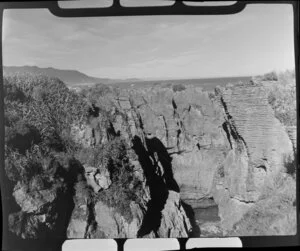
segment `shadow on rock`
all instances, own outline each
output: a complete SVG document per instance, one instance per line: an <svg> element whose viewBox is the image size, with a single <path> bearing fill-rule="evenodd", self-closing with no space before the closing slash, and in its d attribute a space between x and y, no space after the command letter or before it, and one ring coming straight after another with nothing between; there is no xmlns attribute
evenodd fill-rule
<svg viewBox="0 0 300 251"><path fill-rule="evenodd" d="M171 161L172 161L172 159L169 154L165 146L164 145L158 138L155 137L151 139L146 139L146 144L150 155L154 161L155 165L158 165L157 161L162 165L163 171L163 177L165 180L168 190L172 190L176 192L180 192L179 186L178 185L174 178ZM157 155L158 159L156 162L155 160L155 155Z"/></svg>
<svg viewBox="0 0 300 251"><path fill-rule="evenodd" d="M193 208L189 205L181 201L183 207L186 213L186 214L190 221L192 226L192 232L189 233L189 237L191 238L200 237L201 233L200 228L197 223L195 218L195 214Z"/></svg>
<svg viewBox="0 0 300 251"><path fill-rule="evenodd" d="M156 233L160 226L162 216L161 212L163 209L165 204L168 197L168 189L164 181L160 175L156 171L156 167L153 163L149 154L146 150L139 137L136 135L132 141L133 145L133 149L138 156L139 161L143 169L146 179L147 184L149 187L151 199L147 204L148 209L144 218L140 229L137 234L138 237L142 237L152 232Z"/></svg>
<svg viewBox="0 0 300 251"><path fill-rule="evenodd" d="M74 206L73 195L74 197L74 183L83 178L83 168L79 161L70 158L68 165L70 170L66 170L61 165L59 161L54 160L50 164L55 173L53 174L55 179L63 179L63 185L58 189L55 200L51 203L43 206L42 212L36 213L28 213L20 211L19 213L15 213L15 215L21 217L19 224L14 225L14 229L19 232L19 235L23 234L23 239L11 232L8 235L8 249L14 249L29 250L33 251L38 250L60 250L62 244L67 238L66 234L68 225L71 217ZM46 218L41 220L41 215ZM52 186L47 189L54 189ZM56 186L57 184L52 185Z"/></svg>

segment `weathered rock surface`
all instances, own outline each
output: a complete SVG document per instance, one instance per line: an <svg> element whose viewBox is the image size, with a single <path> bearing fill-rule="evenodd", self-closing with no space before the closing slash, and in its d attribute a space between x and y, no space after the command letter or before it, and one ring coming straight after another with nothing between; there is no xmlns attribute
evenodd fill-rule
<svg viewBox="0 0 300 251"><path fill-rule="evenodd" d="M214 93L205 92L200 88L187 88L179 92L175 92L168 88L159 88L132 90L122 96L119 109L123 110L128 116L132 135L143 133L152 137L157 137L165 146L172 158L172 164L175 178L179 185L182 200L200 199L207 197L213 197L219 207L219 215L224 229L230 229L259 199L263 187L269 182L275 179L281 172L285 172L285 159L293 154L293 145L290 138L295 138L291 132L287 133L283 125L274 117L274 112L268 103L268 99L265 87L256 82L251 84L245 84L233 85L216 89Z"/></svg>
<svg viewBox="0 0 300 251"><path fill-rule="evenodd" d="M72 173L67 171L68 167L63 168L58 159L44 162L47 163L47 172L34 175L32 178L27 181L18 181L14 188L13 195L17 204L20 208L20 211L12 213L9 216L8 222L10 231L14 233L18 236L24 239L37 239L41 241L48 240L52 238L61 239L65 238L66 230L66 224L69 220L70 215L73 209L72 188L74 180L77 176ZM73 171L78 168L75 164L73 167Z"/></svg>
<svg viewBox="0 0 300 251"><path fill-rule="evenodd" d="M108 189L112 182L111 181L109 173L106 168L105 170L104 168L101 172L98 168L90 166L84 165L85 171L85 177L87 181L87 184L93 188L94 192L98 192L102 189Z"/></svg>
<svg viewBox="0 0 300 251"><path fill-rule="evenodd" d="M201 199L211 198L218 206L219 222L208 222L200 226L204 236L287 234L294 233L296 215L293 201L296 191L293 178L280 179L286 174L286 160L294 158L296 136L295 127L284 127L276 117L268 102L268 98L265 86L252 82L252 84L230 85L226 87L217 87L214 92L205 91L197 87L187 87L179 91L166 87L158 87L123 90L109 98L114 99L109 111L104 115L95 112L86 125L80 127L73 124L72 136L77 143L86 148L108 143L115 135L122 137L133 147L133 140L136 136L141 141L140 150L145 151L139 157L128 154L130 163L134 166L135 175L143 184L143 198L137 203L131 200L129 208L132 215L130 219L100 199L93 201L91 194L98 194L110 188L113 182L107 170L91 166L84 166L84 179L75 182L74 207L68 225L67 238L107 238L166 237L188 237L192 230L192 223L183 207L182 201L195 206ZM14 198L23 211L10 215L10 224L15 226L13 231L19 235L34 236L40 225L49 222L45 208L54 204L58 196L55 188L33 191L18 183L14 191ZM147 213L160 198L164 201L154 213L160 224L139 236L141 228L144 224ZM20 227L25 216L30 230L25 233ZM155 183L163 188L161 192L155 191ZM287 186L278 186L277 182L287 181ZM259 232L261 221L266 223ZM150 167L152 174L147 174ZM178 182L179 189L175 188Z"/></svg>
<svg viewBox="0 0 300 251"><path fill-rule="evenodd" d="M262 236L269 235L267 236L282 235L295 235L297 230L296 192L296 181L291 177L284 174L278 176L272 185L268 185L262 196L241 219L234 225L232 230L227 235L257 236Z"/></svg>
<svg viewBox="0 0 300 251"><path fill-rule="evenodd" d="M164 237L166 236L170 238L187 238L192 230L191 223L187 217L182 205L180 201L180 194L173 191L169 191L169 195L163 210L162 211L162 217L161 224L157 232L159 237Z"/></svg>
<svg viewBox="0 0 300 251"><path fill-rule="evenodd" d="M148 210L148 204L152 198L148 186L144 183L144 194L139 205L133 201L130 202L130 209L131 215L130 220L112 207L108 206L104 201L98 200L96 202L91 200L91 194L85 192L88 186L92 187L90 181L86 180L86 181L83 180L75 185L76 192L74 198L75 206L71 216L67 231L67 238L131 238L144 237L139 235L139 231L145 219L145 216ZM156 237L188 237L188 234L191 230L190 220L188 219L180 201L180 194L173 191L169 191L165 204L161 212L160 226L148 234L144 235L149 238ZM136 162L136 176L141 178L145 181L140 165ZM91 167L86 167L84 171L89 172L93 171ZM101 192L100 190L96 192Z"/></svg>
<svg viewBox="0 0 300 251"><path fill-rule="evenodd" d="M40 187L35 187L34 191L30 191L30 188L25 184L21 184L19 181L18 183L15 187L13 194L17 203L18 203L24 213L25 212L30 213L35 212L39 212L45 204L50 204L56 199L57 195L57 189L47 189L39 190Z"/></svg>

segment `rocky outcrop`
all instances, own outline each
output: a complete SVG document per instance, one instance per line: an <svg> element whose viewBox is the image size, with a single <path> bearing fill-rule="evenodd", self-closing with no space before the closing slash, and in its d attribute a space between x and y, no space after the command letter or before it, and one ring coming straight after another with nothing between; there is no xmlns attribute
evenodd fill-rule
<svg viewBox="0 0 300 251"><path fill-rule="evenodd" d="M295 235L297 230L297 222L296 199L296 184L294 179L285 173L277 178L272 187L268 186L268 191L265 191L263 196L251 208L233 227L229 233L229 235L254 236Z"/></svg>
<svg viewBox="0 0 300 251"><path fill-rule="evenodd" d="M162 237L187 237L191 229L191 224L185 213L180 200L180 194L175 191L168 190L169 181L165 173L156 172L158 166L152 162L150 150L152 146L148 141L148 152L139 139L133 140L134 148L126 150L126 155L131 156L129 160L133 174L132 180L136 179L143 183L138 190L139 198L134 199L135 195L123 199L118 197L119 205L111 202L109 196L113 196L116 192L121 195L121 189L127 189L126 187L132 185L123 183L116 188L114 182L116 178L112 177L105 165L97 168L88 165L84 165L85 174L83 179L75 184L75 191L74 200L75 206L68 226L67 233L67 238L113 238ZM96 174L103 177L101 181L105 180L101 186ZM129 189L138 189L132 187ZM155 160L160 162L160 159Z"/></svg>
<svg viewBox="0 0 300 251"><path fill-rule="evenodd" d="M112 207L109 206L101 200L97 200L96 202L91 201L91 194L86 194L81 191L87 188L77 189L74 197L75 207L73 211L67 231L67 238L131 238L144 237L138 235L146 215L149 208L149 202L151 199L148 188L145 187L145 193L142 199L142 204L138 204L133 201L130 204L130 211L132 215L130 220ZM144 236L149 238L154 237L188 237L188 234L191 229L190 222L185 213L181 205L179 192L170 191L161 214L160 224L157 230L150 230L150 232ZM87 182L84 186L88 186Z"/></svg>
<svg viewBox="0 0 300 251"><path fill-rule="evenodd" d="M281 179L286 176L287 159L293 161L295 148L295 129L284 127L276 117L269 103L266 87L256 82L246 84L230 85L226 87L218 87L213 91L205 91L197 87L186 87L175 91L171 88L159 86L136 89L123 89L111 96L112 102L105 111L100 111L100 107L93 106L89 112L89 116L85 125L73 125L71 132L72 139L83 148L92 151L99 146L109 144L117 137L124 139L129 146L122 161L130 167L125 174L130 182L119 186L128 192L134 191L136 184L142 184L137 196L133 194L123 205L112 204L110 196L116 196L117 188L107 160L106 167L83 162L81 178L75 179L69 184L73 192L62 192L65 182L63 177L59 185L53 184L45 189L34 184L35 190L19 182L15 187L13 196L22 210L18 213L11 214L9 221L13 232L25 238L37 237L42 225L54 231L59 218L53 212L58 209L58 198L63 198L67 194L74 204L64 229L67 238L90 238L187 237L192 235L197 224L192 213L188 211L189 207L198 207L202 201L211 200L218 209L218 222L202 222L199 232L206 236L268 234L268 227L273 234L293 233L294 225L290 224L295 220L293 199L284 200L289 192L292 199L297 190L292 187L296 181L292 178ZM260 220L268 216L267 224L261 232L256 229L260 222L253 220L256 214ZM288 181L287 187L278 186L279 179ZM290 225L286 231L281 226ZM280 208L281 203L285 204L282 212ZM271 216L273 207L275 216Z"/></svg>
<svg viewBox="0 0 300 251"><path fill-rule="evenodd" d="M221 164L230 148L225 133L222 128L223 119L221 110L218 105L211 100L208 93L201 90L201 88L188 88L181 92L174 92L169 88L155 88L149 89L134 90L128 93L122 94L122 102L119 103L119 109L123 110L127 115L128 123L131 129L131 135L140 135L144 134L149 137L157 137L164 145L172 158L172 165L174 172L174 176L180 187L181 191L181 195L183 199L193 198L197 199L210 194L215 169Z"/></svg>
<svg viewBox="0 0 300 251"><path fill-rule="evenodd" d="M294 152L296 153L297 145L297 127L295 126L286 126L286 130L291 141L293 145Z"/></svg>
<svg viewBox="0 0 300 251"><path fill-rule="evenodd" d="M72 196L63 182L47 183L48 187L44 186L40 177L33 177L28 185L19 181L15 187L13 195L17 203L20 207L20 211L9 215L9 229L18 236L24 239L33 239L46 240L51 239L54 235L57 238L64 238L65 234L65 225L68 220L73 207Z"/></svg>
<svg viewBox="0 0 300 251"><path fill-rule="evenodd" d="M247 83L218 88L213 92L208 92L196 87L189 87L176 93L171 88L154 88L124 91L118 108L126 114L130 130L120 132L129 136L143 134L150 138L157 137L165 146L172 159L172 166L174 173L174 177L180 188L181 199L188 201L211 197L213 197L218 205L222 226L226 231L232 228L233 224L242 218L260 198L263 189L268 183L272 183L276 177L285 171L285 159L293 154L293 145L283 125L274 117L274 112L268 103L267 93L261 84L252 82L252 84Z"/></svg>
<svg viewBox="0 0 300 251"><path fill-rule="evenodd" d="M260 198L262 194L262 190L268 183L273 181L280 173L286 171L284 165L286 156L291 156L293 152L292 144L287 134L283 125L274 117L274 113L268 103L266 94L261 85L239 85L229 88L217 89L217 93L220 98L220 104L224 110L224 116L228 140L232 146L223 163L224 177L216 179L213 196L219 207L219 214L225 229L231 229L233 224L241 218Z"/></svg>
<svg viewBox="0 0 300 251"><path fill-rule="evenodd" d="M107 169L103 169L102 171L99 171L99 169L91 166L84 165L85 173L85 177L87 181L87 184L92 187L95 193L96 193L103 189L108 189L112 182L111 181L109 173Z"/></svg>
<svg viewBox="0 0 300 251"><path fill-rule="evenodd" d="M170 238L187 238L192 230L191 224L180 201L180 194L173 191L169 191L169 195L163 210L162 211L162 218L161 223L157 232L158 237L164 237L166 236Z"/></svg>

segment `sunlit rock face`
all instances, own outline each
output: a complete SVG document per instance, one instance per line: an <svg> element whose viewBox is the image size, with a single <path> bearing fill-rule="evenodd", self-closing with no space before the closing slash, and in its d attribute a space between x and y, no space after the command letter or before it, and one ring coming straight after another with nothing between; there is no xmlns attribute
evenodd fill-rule
<svg viewBox="0 0 300 251"><path fill-rule="evenodd" d="M274 116L274 112L268 103L266 87L254 82L250 84L243 84L218 87L211 91L205 91L197 87L185 87L178 90L168 87L157 86L152 88L126 89L121 90L112 97L114 105L105 114L100 112L89 117L85 125L72 125L71 136L82 148L92 149L110 143L114 137L122 137L129 144L125 154L134 178L141 182L142 188L137 198L131 198L126 208L116 210L116 205L101 198L101 194L113 188L115 182L108 168L82 163L80 172L76 173L77 177L71 182L66 181L73 164L69 164L65 175L57 175L59 182L48 182L45 188L37 182L31 188L21 182L16 184L13 193L16 202L21 209L18 213L11 214L9 220L11 231L24 238L39 238L39 229L47 229L48 233L52 233L59 227L58 221L64 222L65 238L132 238L222 236L285 234L293 234L296 228L295 213L295 179L288 175L286 169L287 161L293 160L296 149L295 127L286 127ZM204 221L196 218L198 208L212 208L217 215L216 219ZM72 205L64 217L60 202L67 198ZM130 184L119 189L135 189L134 185ZM71 191L67 191L66 184L72 187ZM59 214L54 214L52 210L59 210ZM261 220L264 227L259 231Z"/></svg>
<svg viewBox="0 0 300 251"><path fill-rule="evenodd" d="M172 158L172 166L175 178L180 188L181 199L186 201L199 200L212 196L218 205L221 222L225 232L232 228L233 224L240 220L261 198L264 188L285 171L284 166L286 159L293 157L293 138L295 138L292 128L285 128L275 116L274 112L268 103L267 93L264 86L259 83L248 84L230 85L226 87L218 87L212 92L204 91L200 88L190 87L180 91L174 91L169 88L158 88L133 90L123 95L123 101L120 106L126 114L130 114L129 124L137 126L130 130L134 133L143 131L147 137L157 137L165 146Z"/></svg>
<svg viewBox="0 0 300 251"><path fill-rule="evenodd" d="M183 208L178 191L168 190L166 181L162 173L155 172L154 167L149 156L145 150L141 153L137 150L138 157L131 149L127 154L131 156L130 162L133 166L134 176L142 182L142 186L139 199L130 201L127 208L120 208L119 205L113 206L105 200L101 196L102 190L109 190L114 181L111 177L108 169L84 165L84 179L79 180L75 185L75 193L73 199L75 204L67 230L67 238L132 238L145 237L150 238L159 237L163 238L170 237L188 237L191 227L190 221ZM146 171L144 164L149 164ZM144 148L143 143L139 147ZM129 188L134 190L134 187Z"/></svg>

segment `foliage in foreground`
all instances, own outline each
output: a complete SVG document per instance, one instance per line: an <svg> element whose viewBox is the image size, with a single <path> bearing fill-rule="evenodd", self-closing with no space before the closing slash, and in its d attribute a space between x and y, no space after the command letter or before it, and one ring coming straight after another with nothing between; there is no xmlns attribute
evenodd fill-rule
<svg viewBox="0 0 300 251"><path fill-rule="evenodd" d="M126 220L131 221L133 216L130 207L132 201L139 203L143 193L142 182L134 176L133 166L130 165L128 156L130 149L124 140L117 136L100 145L88 148L75 144L70 135L71 126L87 123L91 116L98 121L98 115L104 121L109 120L109 112L113 106L111 95L115 95L114 90L104 85L96 85L95 87L78 94L69 90L62 81L44 76L38 76L26 74L11 76L4 78L5 104L5 123L6 163L5 167L9 178L14 182L21 181L27 183L39 176L45 181L50 177L54 178L56 170L58 166L67 171L86 164L97 167L100 171L106 168L109 172L112 184L108 189L96 194L86 186L85 180L81 180L75 184L74 190L83 188L85 197L94 197L94 201L101 200L121 214ZM90 114L91 110L97 110L100 114Z"/></svg>
<svg viewBox="0 0 300 251"><path fill-rule="evenodd" d="M44 148L48 148L52 150L67 151L69 147L73 147L74 143L70 141L69 135L71 125L75 123L83 123L85 118L87 107L85 100L75 93L69 90L62 81L44 76L38 76L26 74L11 76L4 78L5 110L5 122L7 134L10 138L7 138L7 142L12 141L19 141L15 138L20 136L20 128L30 128L31 132L36 130L35 134L39 134ZM33 144L31 137L23 137L23 141L27 141L27 145ZM23 152L27 149L22 149Z"/></svg>
<svg viewBox="0 0 300 251"><path fill-rule="evenodd" d="M293 72L287 71L278 75L278 81L271 86L268 96L268 101L275 113L275 117L283 124L286 126L296 126L297 119L296 112L296 92L295 73Z"/></svg>
<svg viewBox="0 0 300 251"><path fill-rule="evenodd" d="M129 222L134 218L131 211L130 204L133 201L139 204L141 199L144 192L142 183L134 174L133 166L129 163L128 154L129 149L125 141L119 137L117 137L100 148L97 155L98 167L108 169L112 181L112 185L108 189L101 192L97 195L95 199L100 200L107 204L108 206L113 208L119 213Z"/></svg>

